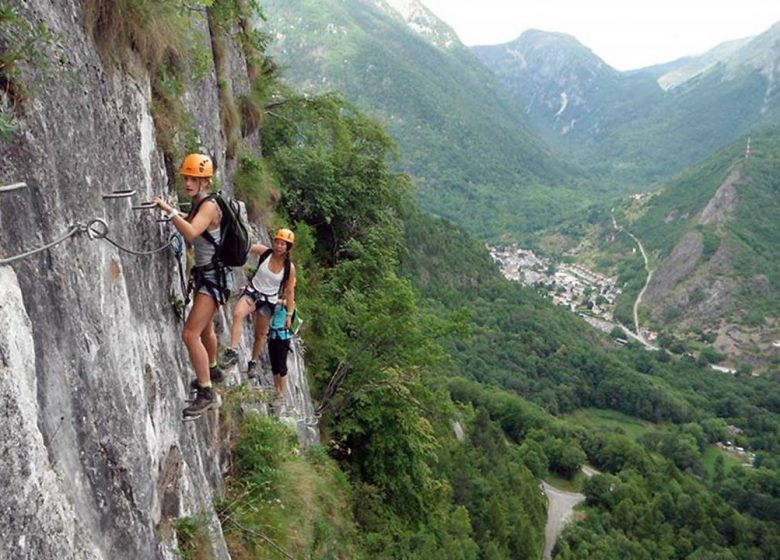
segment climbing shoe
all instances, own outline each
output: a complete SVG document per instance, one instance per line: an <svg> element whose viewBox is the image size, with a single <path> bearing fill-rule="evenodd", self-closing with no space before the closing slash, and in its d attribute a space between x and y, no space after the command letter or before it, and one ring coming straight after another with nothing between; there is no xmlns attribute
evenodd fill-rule
<svg viewBox="0 0 780 560"><path fill-rule="evenodd" d="M224 378L223 370L217 365L209 367L210 376L210 380L214 383L219 383L223 382Z"/></svg>
<svg viewBox="0 0 780 560"><path fill-rule="evenodd" d="M222 367L229 367L237 363L239 358L237 350L229 347L224 352L222 358Z"/></svg>
<svg viewBox="0 0 780 560"><path fill-rule="evenodd" d="M257 368L257 361L253 360L249 360L247 366L247 374L249 378L254 378L258 376L258 374L256 370Z"/></svg>
<svg viewBox="0 0 780 560"><path fill-rule="evenodd" d="M224 380L224 374L220 366L209 366L210 379L212 383L222 383ZM186 402L192 402L196 398L196 394L199 387L200 386L197 377L191 380L189 385L190 395Z"/></svg>
<svg viewBox="0 0 780 560"><path fill-rule="evenodd" d="M193 402L197 396L197 392L200 386L197 377L191 380L189 387L189 398L185 402Z"/></svg>
<svg viewBox="0 0 780 560"><path fill-rule="evenodd" d="M185 419L192 419L200 417L205 412L218 406L214 393L211 387L199 387L197 389L197 396L190 406L186 407L183 411L183 415Z"/></svg>

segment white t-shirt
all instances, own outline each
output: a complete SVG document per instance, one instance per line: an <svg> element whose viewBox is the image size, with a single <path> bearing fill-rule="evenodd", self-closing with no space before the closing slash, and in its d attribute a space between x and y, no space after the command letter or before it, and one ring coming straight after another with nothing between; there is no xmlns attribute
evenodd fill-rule
<svg viewBox="0 0 780 560"><path fill-rule="evenodd" d="M257 272L252 280L252 287L259 292L267 297L267 300L271 303L276 303L280 286L284 275L284 265L279 273L274 273L270 270L269 266L271 259L270 255L259 266Z"/></svg>

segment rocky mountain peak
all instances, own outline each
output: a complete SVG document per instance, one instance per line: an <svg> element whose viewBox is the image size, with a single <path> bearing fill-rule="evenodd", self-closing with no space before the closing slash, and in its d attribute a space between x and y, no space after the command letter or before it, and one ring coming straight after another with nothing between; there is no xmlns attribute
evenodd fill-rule
<svg viewBox="0 0 780 560"><path fill-rule="evenodd" d="M564 68L569 67L589 68L595 71L614 71L602 60L573 36L568 34L531 29L524 32L515 40L503 46L507 52L522 53L536 66L541 66Z"/></svg>
<svg viewBox="0 0 780 560"><path fill-rule="evenodd" d="M495 73L516 99L520 100L533 119L543 123L543 129L552 130L559 135L566 135L582 125L582 121L590 111L594 103L594 98L605 85L611 84L620 78L620 73L609 66L574 37L568 34L531 29L524 32L515 40L501 45L474 47L474 51Z"/></svg>
<svg viewBox="0 0 780 560"><path fill-rule="evenodd" d="M455 32L418 0L376 0L377 6L400 17L412 31L438 47L447 49L461 44Z"/></svg>

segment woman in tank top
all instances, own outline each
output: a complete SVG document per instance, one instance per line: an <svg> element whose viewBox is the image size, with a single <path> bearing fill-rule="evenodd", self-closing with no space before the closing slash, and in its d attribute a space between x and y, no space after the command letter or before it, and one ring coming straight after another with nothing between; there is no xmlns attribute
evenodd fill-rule
<svg viewBox="0 0 780 560"><path fill-rule="evenodd" d="M256 272L246 287L242 290L232 315L230 347L225 350L222 363L224 367L238 363L238 354L237 347L241 337L244 318L254 311L255 314L255 335L251 358L248 365L250 377L265 344L270 320L274 312L275 304L282 299L287 310L285 328L289 328L295 306L295 293L296 271L295 266L290 260L290 253L295 241L294 233L290 229L282 228L275 233L272 249L260 243L252 245L251 252L262 256ZM286 279L284 270L288 270Z"/></svg>
<svg viewBox="0 0 780 560"><path fill-rule="evenodd" d="M192 282L195 293L193 303L182 332L182 338L187 348L196 377L191 386L198 391L193 404L182 411L185 417L195 418L217 405L212 389L212 381L222 381L222 373L217 366L218 341L214 330L213 319L219 307L226 302L232 288L232 272L229 267L221 266L213 259L216 247L203 236L206 231L218 245L220 238L221 212L217 203L208 197L214 170L212 161L208 156L200 154L189 154L184 160L179 171L184 180L184 189L192 199L192 210L186 218L158 196L153 201L167 213L171 222L187 241L192 244L195 256L195 264L192 270Z"/></svg>

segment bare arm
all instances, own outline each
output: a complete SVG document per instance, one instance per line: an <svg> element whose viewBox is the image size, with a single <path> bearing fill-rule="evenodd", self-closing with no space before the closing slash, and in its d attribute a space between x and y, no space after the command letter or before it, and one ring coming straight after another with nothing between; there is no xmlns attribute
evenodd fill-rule
<svg viewBox="0 0 780 560"><path fill-rule="evenodd" d="M162 209L169 214L174 213L170 221L182 235L187 242L191 242L205 232L211 223L219 222L219 214L216 202L206 203L202 204L190 223L185 218L159 197L155 197L154 201Z"/></svg>
<svg viewBox="0 0 780 560"><path fill-rule="evenodd" d="M269 249L270 248L260 243L256 243L251 245L250 250L251 252L256 254L259 255L263 254L265 251Z"/></svg>

